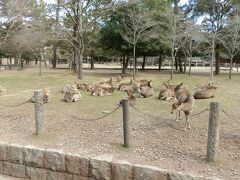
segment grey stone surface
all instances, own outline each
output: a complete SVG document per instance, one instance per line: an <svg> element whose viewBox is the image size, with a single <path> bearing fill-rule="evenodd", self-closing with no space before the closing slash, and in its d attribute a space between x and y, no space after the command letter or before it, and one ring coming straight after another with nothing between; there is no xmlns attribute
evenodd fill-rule
<svg viewBox="0 0 240 180"><path fill-rule="evenodd" d="M72 180L73 179L73 175L68 174L59 172L56 172L49 170L47 172L47 180Z"/></svg>
<svg viewBox="0 0 240 180"><path fill-rule="evenodd" d="M48 169L50 169L54 171L60 171L60 172L65 170L65 157L63 153L64 152L53 150L47 150L43 153L45 154L44 163L44 167Z"/></svg>
<svg viewBox="0 0 240 180"><path fill-rule="evenodd" d="M4 173L3 172L3 163L5 162L1 161L0 162L0 174Z"/></svg>
<svg viewBox="0 0 240 180"><path fill-rule="evenodd" d="M88 177L89 175L89 159L84 157L79 156L71 154L66 154L65 156L66 172L73 174L79 175L84 177Z"/></svg>
<svg viewBox="0 0 240 180"><path fill-rule="evenodd" d="M168 172L168 180L203 180L206 178L202 177L199 177L191 175L185 175L181 173L170 172L169 174Z"/></svg>
<svg viewBox="0 0 240 180"><path fill-rule="evenodd" d="M73 180L94 180L94 179L86 177L75 175L73 176Z"/></svg>
<svg viewBox="0 0 240 180"><path fill-rule="evenodd" d="M134 165L133 172L133 177L134 175L133 179L136 180L144 179L145 180L169 180L168 177L167 173L166 171L154 166L148 166L138 165Z"/></svg>
<svg viewBox="0 0 240 180"><path fill-rule="evenodd" d="M133 165L130 163L126 161L122 160L117 160L119 161L114 161L112 164L113 171L113 175L115 180L132 180L133 176Z"/></svg>
<svg viewBox="0 0 240 180"><path fill-rule="evenodd" d="M35 148L36 147L30 146L26 146L24 149L24 164L29 166L38 167L42 168L44 164L44 150Z"/></svg>
<svg viewBox="0 0 240 180"><path fill-rule="evenodd" d="M7 161L13 162L14 163L23 164L24 159L23 152L24 148L21 146L17 144L12 144L8 146L7 149Z"/></svg>
<svg viewBox="0 0 240 180"><path fill-rule="evenodd" d="M45 169L36 168L34 167L35 168L30 167L26 167L26 176L32 180L46 180L47 176L47 170Z"/></svg>
<svg viewBox="0 0 240 180"><path fill-rule="evenodd" d="M5 143L1 142L0 143L0 161L2 161L6 160L7 156L7 145Z"/></svg>
<svg viewBox="0 0 240 180"><path fill-rule="evenodd" d="M105 154L107 155L104 155L93 158L90 159L90 177L95 179L110 180L112 179L112 175L111 162L113 158L113 156L111 155Z"/></svg>
<svg viewBox="0 0 240 180"><path fill-rule="evenodd" d="M20 164L11 163L7 162L4 162L4 170L3 174L16 177L24 178L25 176L25 166Z"/></svg>

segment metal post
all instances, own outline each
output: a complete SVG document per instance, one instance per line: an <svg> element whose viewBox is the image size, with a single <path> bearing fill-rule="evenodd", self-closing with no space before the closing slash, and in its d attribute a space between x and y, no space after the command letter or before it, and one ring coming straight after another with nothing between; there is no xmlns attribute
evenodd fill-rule
<svg viewBox="0 0 240 180"><path fill-rule="evenodd" d="M128 100L122 100L123 112L123 127L124 143L124 147L127 148L130 146L130 139L129 134L130 136L129 129L129 104Z"/></svg>
<svg viewBox="0 0 240 180"><path fill-rule="evenodd" d="M208 134L207 149L207 153L206 158L207 162L216 162L218 158L218 154L219 136L220 118L220 106L218 102L211 102L210 105L209 126L208 129Z"/></svg>
<svg viewBox="0 0 240 180"><path fill-rule="evenodd" d="M43 105L43 91L34 91L34 95L35 109L35 121L36 131L36 135L39 135L43 133L44 131L44 122Z"/></svg>

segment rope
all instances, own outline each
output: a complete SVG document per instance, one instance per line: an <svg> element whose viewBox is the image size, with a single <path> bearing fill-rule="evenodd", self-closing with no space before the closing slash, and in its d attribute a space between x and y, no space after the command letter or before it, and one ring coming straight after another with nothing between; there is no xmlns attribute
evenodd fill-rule
<svg viewBox="0 0 240 180"><path fill-rule="evenodd" d="M107 114L96 118L80 118L73 115L71 115L62 111L58 110L59 111L65 115L66 115L74 119L76 119L82 121L94 121L102 119L107 117L108 116L109 116L119 109L120 107L121 106L117 106L117 107Z"/></svg>
<svg viewBox="0 0 240 180"><path fill-rule="evenodd" d="M131 107L140 113L147 116L151 118L158 119L165 119L168 120L166 118L162 118L154 116L153 116L142 111L135 107L136 106L131 105ZM209 111L209 109L207 108L191 116L192 118L201 114L205 112L205 111Z"/></svg>
<svg viewBox="0 0 240 180"><path fill-rule="evenodd" d="M34 96L32 96L32 97L25 101L19 104L13 105L8 105L0 104L0 106L7 107L15 107L23 105L29 102L33 99Z"/></svg>
<svg viewBox="0 0 240 180"><path fill-rule="evenodd" d="M221 112L222 112L227 116L232 119L238 122L240 122L238 119L240 119L239 117L233 117L235 116L228 114L230 113L225 112L227 111L223 109Z"/></svg>
<svg viewBox="0 0 240 180"><path fill-rule="evenodd" d="M164 118L151 115L147 113L146 113L132 105L130 105L131 107L141 114L147 116L151 118L156 119L169 120L169 119Z"/></svg>
<svg viewBox="0 0 240 180"><path fill-rule="evenodd" d="M205 109L204 109L201 111L197 113L192 115L191 117L193 118L205 112L211 110L207 108Z"/></svg>

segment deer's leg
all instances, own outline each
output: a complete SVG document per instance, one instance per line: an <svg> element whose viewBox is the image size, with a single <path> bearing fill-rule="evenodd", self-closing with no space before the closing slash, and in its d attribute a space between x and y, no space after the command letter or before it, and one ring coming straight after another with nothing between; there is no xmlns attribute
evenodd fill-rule
<svg viewBox="0 0 240 180"><path fill-rule="evenodd" d="M176 120L174 121L178 121L180 118L180 111L176 111Z"/></svg>
<svg viewBox="0 0 240 180"><path fill-rule="evenodd" d="M189 112L185 112L186 119L185 126L185 131L188 129L190 129L189 118L190 113Z"/></svg>

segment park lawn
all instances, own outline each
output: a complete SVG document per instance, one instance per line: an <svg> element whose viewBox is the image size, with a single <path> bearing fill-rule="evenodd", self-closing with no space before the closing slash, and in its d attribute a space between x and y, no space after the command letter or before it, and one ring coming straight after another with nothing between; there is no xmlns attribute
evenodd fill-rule
<svg viewBox="0 0 240 180"><path fill-rule="evenodd" d="M135 107L140 111L130 108L131 149L125 150L121 147L122 141L122 112L121 108L106 118L96 121L83 121L79 119L91 119L105 115L105 111L111 111L118 106L120 100L127 95L123 92L115 91L112 96L100 97L91 96L90 92L82 91L83 100L73 103L67 103L63 101L63 95L61 92L64 85L69 84L73 84L77 79L77 75L65 69L58 70L44 69L42 76L39 76L36 68L19 71L8 71L0 72L0 85L5 86L8 90L7 94L0 97L0 104L10 105L14 105L22 102L33 96L33 91L45 87L49 87L51 91L51 102L44 105L44 113L46 129L44 135L38 137L34 135L34 106L31 102L11 109L0 105L0 141L6 141L12 143L19 143L25 145L31 144L43 148L53 148L90 157L107 153L113 154L119 158L124 159L136 163L145 163L150 165L154 165L171 170L203 175L212 175L225 178L236 176L235 172L240 174L239 133L239 121L240 113L239 109L240 101L239 95L240 81L238 74L234 74L232 80L229 80L227 74L224 73L214 78L215 85L218 87L215 98L203 100L196 100L193 113L194 115L209 107L210 102L214 101L220 103L221 109L226 111L233 118L230 118L221 112L220 145L220 155L219 162L214 165L204 163L204 157L206 152L207 130L208 126L209 112L206 111L190 119L191 129L186 132L184 130L184 115L178 123L174 121L175 115L170 114L171 110L171 102L161 101L157 98L163 83L169 79L170 75L167 71L160 72L156 71L152 71L138 72L137 79L152 79L155 92L154 96L146 99L138 97L138 94ZM210 79L208 74L200 73L195 73L190 77L185 74L174 74L174 79L169 83L173 84L181 82L193 93L196 84L206 83ZM94 83L107 80L112 76L117 76L122 71L118 70L99 70L84 70L84 78L83 82ZM128 82L132 75L127 73L124 77L124 81ZM223 171L218 171L220 167Z"/></svg>
<svg viewBox="0 0 240 180"><path fill-rule="evenodd" d="M81 92L83 100L76 103L63 103L63 95L61 91L64 85L69 84L73 84L77 79L77 75L67 70L57 70L45 69L40 77L38 73L38 69L28 69L21 71L11 71L0 73L0 84L6 87L8 90L8 94L13 96L2 96L1 99L7 103L11 104L15 104L32 96L34 90L41 89L45 87L49 87L51 91L51 97L52 101L51 104L45 104L50 107L55 103L56 107L63 106L66 111L69 110L75 113L81 113L85 116L89 116L95 114L100 114L105 109L110 109L118 104L119 100L126 96L125 93L121 92L115 91L113 96L99 97L90 96L90 93L85 91ZM227 73L214 78L215 83L218 88L216 91L216 96L214 99L200 100L196 100L194 111L196 112L209 107L209 102L214 101L220 102L222 107L229 111L239 104L238 95L239 85L240 79L234 75L232 80L228 80ZM154 96L146 99L138 98L137 99L136 107L144 110L153 115L158 115L162 114L169 115L171 103L158 100L158 95L161 88L163 88L162 84L169 79L169 74L165 72L160 74L158 71L147 71L138 73L137 79L152 79L155 92ZM190 77L185 74L175 74L171 84L175 84L181 82L193 93L196 84L202 84L211 80L207 74L193 75ZM94 70L96 71L86 70L82 82L93 83L100 82L108 79L112 76L117 76L120 72L120 70ZM128 74L124 76L124 81L128 82L132 75Z"/></svg>

